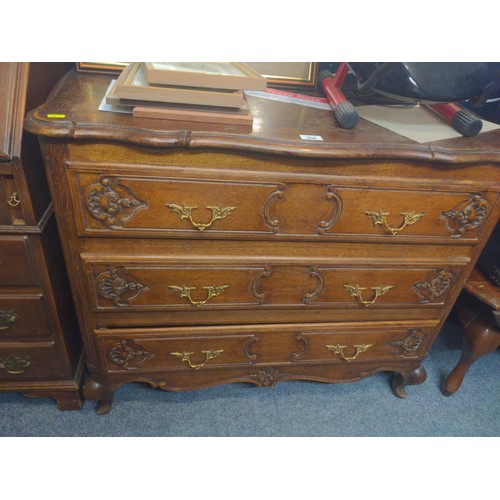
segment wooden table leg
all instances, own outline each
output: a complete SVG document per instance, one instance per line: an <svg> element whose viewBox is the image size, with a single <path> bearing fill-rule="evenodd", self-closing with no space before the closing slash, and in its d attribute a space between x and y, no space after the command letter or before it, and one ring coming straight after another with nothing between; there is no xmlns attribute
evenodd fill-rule
<svg viewBox="0 0 500 500"><path fill-rule="evenodd" d="M469 367L478 359L486 354L490 353L497 349L500 345L500 330L498 326L492 310L481 304L476 304L475 308L470 307L468 302L466 305L462 304L457 306L459 317L465 329L462 348L462 353L457 365L448 376L444 382L442 390L445 396L449 396L456 392L460 387L464 377Z"/></svg>

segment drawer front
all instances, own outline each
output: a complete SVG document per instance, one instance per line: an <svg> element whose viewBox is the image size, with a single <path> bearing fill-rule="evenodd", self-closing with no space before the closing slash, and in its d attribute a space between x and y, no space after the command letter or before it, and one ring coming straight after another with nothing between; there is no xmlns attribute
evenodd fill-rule
<svg viewBox="0 0 500 500"><path fill-rule="evenodd" d="M19 190L16 186L15 180L12 175L0 175L0 226L24 225L25 223L23 215Z"/></svg>
<svg viewBox="0 0 500 500"><path fill-rule="evenodd" d="M50 342L34 344L27 346L19 346L18 344L4 345L0 345L0 383L4 381L19 381L50 377L51 378L64 377L65 373L61 363L61 358L54 344Z"/></svg>
<svg viewBox="0 0 500 500"><path fill-rule="evenodd" d="M111 337L102 341L102 352L106 354L105 366L107 371L138 370L154 371L159 370L175 371L180 370L198 370L204 367L213 367L243 366L252 364L252 356L248 350L251 344L256 341L256 336L252 334L241 334L215 335L208 337L198 334L178 334L173 333L165 336L148 336L144 338L136 339L129 337Z"/></svg>
<svg viewBox="0 0 500 500"><path fill-rule="evenodd" d="M135 329L96 331L104 368L107 372L190 371L203 371L211 369L258 365L307 363L340 364L388 360L417 359L424 356L430 342L432 326L419 324L403 326L386 323L365 325L352 324L313 324L178 328L145 330Z"/></svg>
<svg viewBox="0 0 500 500"><path fill-rule="evenodd" d="M106 311L124 309L132 311L149 310L184 310L201 311L221 309L323 307L363 308L406 307L442 307L463 269L459 266L436 267L425 265L392 266L354 267L355 263L325 265L313 263L309 265L293 264L256 263L236 264L232 261L207 264L197 262L170 263L165 261L133 262L116 259L112 262L98 262L96 257L85 256L85 263L94 311Z"/></svg>
<svg viewBox="0 0 500 500"><path fill-rule="evenodd" d="M477 240L496 199L496 194L468 192L456 193L432 191L356 188L348 186L291 182L258 182L254 180L190 179L159 177L144 178L128 174L104 176L92 173L80 173L71 171L72 181L79 232L85 234L127 235L208 238L306 239L357 238L381 240L414 241L421 239L442 240L450 242L462 239Z"/></svg>
<svg viewBox="0 0 500 500"><path fill-rule="evenodd" d="M3 342L27 340L32 340L51 337L51 332L47 316L45 310L45 302L43 296L39 295L22 295L10 296L0 295L0 344Z"/></svg>
<svg viewBox="0 0 500 500"><path fill-rule="evenodd" d="M28 286L37 285L38 280L36 275L31 246L29 237L25 236L12 236L2 235L0 239L0 286Z"/></svg>

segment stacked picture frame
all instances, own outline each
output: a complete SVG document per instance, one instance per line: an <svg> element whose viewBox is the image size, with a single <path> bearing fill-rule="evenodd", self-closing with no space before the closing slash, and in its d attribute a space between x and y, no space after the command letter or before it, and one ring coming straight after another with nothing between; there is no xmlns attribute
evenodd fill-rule
<svg viewBox="0 0 500 500"><path fill-rule="evenodd" d="M134 117L247 125L251 125L253 120L245 99L244 90L266 91L267 80L253 69L243 63L143 63L132 63L125 67L110 89L106 97L106 103L110 105L130 106Z"/></svg>

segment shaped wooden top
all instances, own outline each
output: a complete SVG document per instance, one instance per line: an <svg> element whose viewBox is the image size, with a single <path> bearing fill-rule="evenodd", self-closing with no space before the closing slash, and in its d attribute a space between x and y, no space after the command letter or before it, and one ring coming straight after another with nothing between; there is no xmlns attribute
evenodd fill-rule
<svg viewBox="0 0 500 500"><path fill-rule="evenodd" d="M252 132L242 132L238 126L184 122L142 118L134 118L128 114L106 112L97 110L113 77L104 75L88 74L72 71L62 79L45 104L30 113L25 121L25 129L37 135L73 139L115 141L160 147L213 148L294 156L298 157L412 160L452 163L500 162L500 130L485 132L471 138L463 137L423 144L418 143L361 118L355 129L347 130L339 128L331 111L253 97L247 97L248 104L254 118ZM300 139L300 134L321 136L324 141L309 141ZM50 118L50 115L65 115L59 118Z"/></svg>

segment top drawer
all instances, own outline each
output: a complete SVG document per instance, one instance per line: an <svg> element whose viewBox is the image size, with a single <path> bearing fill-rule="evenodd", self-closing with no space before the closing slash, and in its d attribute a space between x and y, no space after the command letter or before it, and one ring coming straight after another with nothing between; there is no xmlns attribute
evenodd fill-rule
<svg viewBox="0 0 500 500"><path fill-rule="evenodd" d="M156 175L146 177L125 173L105 175L71 170L70 175L79 235L175 237L244 239L327 240L333 239L394 240L401 242L450 242L463 240L472 241L477 240L496 201L496 193L428 191L357 187L300 182L262 182L244 178L232 180L181 178Z"/></svg>

